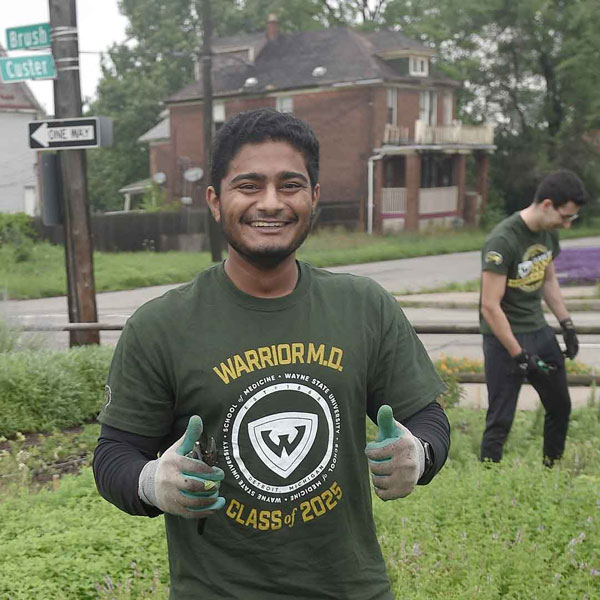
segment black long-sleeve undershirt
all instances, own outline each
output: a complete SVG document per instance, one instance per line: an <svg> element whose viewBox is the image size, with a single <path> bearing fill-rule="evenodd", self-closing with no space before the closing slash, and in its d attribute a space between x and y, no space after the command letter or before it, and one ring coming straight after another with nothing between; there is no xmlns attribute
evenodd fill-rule
<svg viewBox="0 0 600 600"><path fill-rule="evenodd" d="M138 495L138 480L142 469L147 462L156 458L158 453L169 447L173 440L161 437L149 437L124 431L104 424L101 429L99 440L94 453L93 470L98 490L105 499L129 514L153 517L160 515L161 511L142 502ZM403 421L404 425L416 436L428 442L433 447L433 468L421 478L418 483L424 485L430 482L446 461L450 444L450 426L444 411L437 402L433 402Z"/></svg>

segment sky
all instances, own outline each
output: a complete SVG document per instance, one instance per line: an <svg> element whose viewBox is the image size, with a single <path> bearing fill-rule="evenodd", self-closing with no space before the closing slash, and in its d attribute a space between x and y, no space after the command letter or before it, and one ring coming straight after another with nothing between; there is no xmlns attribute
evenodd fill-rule
<svg viewBox="0 0 600 600"><path fill-rule="evenodd" d="M76 0L80 58L80 76L82 99L94 97L97 84L101 75L100 66L100 53L110 47L112 43L125 41L125 30L128 20L119 13L117 0ZM6 28L49 22L49 0L0 0L0 44L6 48ZM49 116L54 113L53 96L53 80L27 82L29 87ZM27 51L11 51L8 56L28 55Z"/></svg>

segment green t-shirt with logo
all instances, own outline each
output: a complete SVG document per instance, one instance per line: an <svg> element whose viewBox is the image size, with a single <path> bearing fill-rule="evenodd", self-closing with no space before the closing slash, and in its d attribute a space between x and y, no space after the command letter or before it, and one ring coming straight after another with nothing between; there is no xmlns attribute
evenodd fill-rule
<svg viewBox="0 0 600 600"><path fill-rule="evenodd" d="M208 435L218 440L219 464L226 474L219 494L227 499L223 510L208 518L202 536L197 533L197 522L165 514L171 575L171 598L269 600L287 597L302 600L335 599L378 600L393 599L372 516L370 480L365 454L365 413L374 418L380 405L391 404L399 421L425 407L443 392L443 385L416 334L392 296L370 279L323 271L299 262L300 280L292 295L275 299L254 298L235 288L220 265L203 272L192 282L144 305L129 319L116 348L108 379L111 394L98 419L111 426L146 436L168 436L165 445L181 436L191 415L201 415Z"/></svg>
<svg viewBox="0 0 600 600"><path fill-rule="evenodd" d="M518 333L534 331L544 327L546 322L541 304L542 292L546 269L558 255L560 251L558 235L555 231L533 231L529 229L517 211L497 225L487 237L482 251L482 271L489 271L507 276L506 289L500 305L509 322L513 332ZM480 312L480 326L483 334L492 334L491 329Z"/></svg>

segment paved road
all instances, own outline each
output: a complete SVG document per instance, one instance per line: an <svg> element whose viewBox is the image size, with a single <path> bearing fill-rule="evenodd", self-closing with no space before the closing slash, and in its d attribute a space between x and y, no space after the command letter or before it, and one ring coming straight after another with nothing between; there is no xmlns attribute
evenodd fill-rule
<svg viewBox="0 0 600 600"><path fill-rule="evenodd" d="M479 276L479 252L466 252L436 256L431 256L336 267L329 269L336 272L346 272L369 276L391 291L396 293L430 288L454 281L463 282L475 279ZM0 310L11 320L22 325L55 325L68 323L66 297L20 301L9 301L0 303ZM176 286L169 285L143 288L127 291L102 293L97 296L99 320L108 323L123 323L138 306ZM430 354L436 358L441 354L456 355L481 358L480 336L476 335L422 335L422 339ZM475 324L477 320L477 310L454 310L430 308L406 308L406 314L413 323L444 323ZM588 336L583 342L580 360L600 367L600 336ZM68 346L68 333L41 333L36 335L44 340L48 347L60 348ZM600 324L600 318L596 312L583 312L573 314L574 322L584 324ZM562 241L562 247L600 246L600 237ZM114 345L120 332L101 332L102 344Z"/></svg>
<svg viewBox="0 0 600 600"><path fill-rule="evenodd" d="M380 283L385 288L396 293L429 289L453 282L467 282L478 278L480 274L480 251L468 252L394 260L329 268L335 272L347 272L371 277ZM561 241L561 248L595 246L600 246L600 237L594 237Z"/></svg>

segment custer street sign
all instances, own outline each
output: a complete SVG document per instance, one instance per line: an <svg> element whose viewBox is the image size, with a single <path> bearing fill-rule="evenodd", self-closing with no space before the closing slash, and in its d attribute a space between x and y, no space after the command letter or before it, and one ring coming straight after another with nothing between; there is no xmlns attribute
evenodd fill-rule
<svg viewBox="0 0 600 600"><path fill-rule="evenodd" d="M84 118L63 119L29 122L29 147L39 150L81 149L112 145L112 120L107 117L90 117Z"/></svg>
<svg viewBox="0 0 600 600"><path fill-rule="evenodd" d="M21 50L47 48L51 46L50 35L50 23L40 23L6 29L7 50Z"/></svg>
<svg viewBox="0 0 600 600"><path fill-rule="evenodd" d="M51 54L40 54L36 55L15 57L4 57L0 58L0 79L6 83L12 83L34 79L52 79L56 78L56 70L54 61Z"/></svg>

